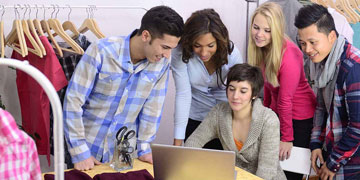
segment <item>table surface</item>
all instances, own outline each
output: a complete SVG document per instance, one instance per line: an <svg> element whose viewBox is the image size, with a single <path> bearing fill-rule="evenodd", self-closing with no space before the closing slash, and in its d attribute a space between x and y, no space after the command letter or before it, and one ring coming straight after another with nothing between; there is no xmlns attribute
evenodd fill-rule
<svg viewBox="0 0 360 180"><path fill-rule="evenodd" d="M107 164L96 165L93 169L86 171L82 171L88 174L89 176L93 177L98 174L110 172L117 172L109 166L108 162ZM122 173L126 173L126 172L139 170L146 169L152 176L153 174L153 165L148 163L143 162L137 159L134 159L134 165L133 169L121 171ZM244 179L249 180L260 180L263 178L260 178L248 172L237 167L235 167L235 169L237 172L237 176L236 180L240 180ZM43 173L42 177L44 177L44 174L54 174L54 172L49 172L47 173ZM64 170L67 171L69 170Z"/></svg>

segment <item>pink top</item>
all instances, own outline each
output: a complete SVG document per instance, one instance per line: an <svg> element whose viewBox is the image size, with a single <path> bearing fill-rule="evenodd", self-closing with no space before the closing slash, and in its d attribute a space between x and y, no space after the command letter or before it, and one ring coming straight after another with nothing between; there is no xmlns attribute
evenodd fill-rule
<svg viewBox="0 0 360 180"><path fill-rule="evenodd" d="M280 123L281 141L287 142L289 141L293 141L293 130L292 121L293 119L300 120L308 119L313 117L315 112L316 102L315 94L310 87L304 73L303 62L303 55L299 48L292 42L286 39L285 49L278 74L279 87L273 87L270 83L265 80L264 89L264 106L269 107L279 115Z"/></svg>
<svg viewBox="0 0 360 180"><path fill-rule="evenodd" d="M25 132L19 130L12 116L6 111L0 108L0 172L0 179L11 179L34 180L40 180L41 178L40 163L39 165L38 154L36 148L35 143L32 138L28 136Z"/></svg>

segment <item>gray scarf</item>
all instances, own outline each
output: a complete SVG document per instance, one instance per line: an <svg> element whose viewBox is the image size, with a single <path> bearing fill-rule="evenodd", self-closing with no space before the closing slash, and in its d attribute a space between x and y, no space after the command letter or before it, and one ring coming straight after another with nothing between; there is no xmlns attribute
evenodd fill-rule
<svg viewBox="0 0 360 180"><path fill-rule="evenodd" d="M311 67L309 68L314 68L315 76L315 83L314 85L318 88L324 88L334 77L336 69L336 63L340 58L343 52L345 41L345 40L344 36L340 35L339 36L335 42L329 55L325 63L322 67L321 63L315 64L311 62Z"/></svg>

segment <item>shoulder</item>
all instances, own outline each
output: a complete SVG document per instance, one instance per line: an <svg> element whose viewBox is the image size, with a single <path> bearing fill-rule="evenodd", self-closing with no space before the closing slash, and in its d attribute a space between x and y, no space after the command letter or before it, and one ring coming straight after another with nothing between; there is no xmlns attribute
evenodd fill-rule
<svg viewBox="0 0 360 180"><path fill-rule="evenodd" d="M112 54L116 52L118 52L119 49L127 49L130 47L126 48L125 46L127 45L125 44L129 45L129 43L126 43L126 37L120 36L110 36L112 37L108 37L101 39L97 40L91 43L88 49L92 49L95 50L95 49L99 52L103 53L104 54ZM115 49L116 51L113 50Z"/></svg>
<svg viewBox="0 0 360 180"><path fill-rule="evenodd" d="M344 46L344 51L340 59L340 71L344 71L346 74L351 72L358 71L360 71L359 69L360 65L360 50L355 47L351 44L347 42L346 42ZM357 73L359 72L355 72Z"/></svg>
<svg viewBox="0 0 360 180"><path fill-rule="evenodd" d="M285 55L285 54L289 54L299 56L300 54L302 59L303 54L302 52L296 44L290 40L286 40L284 46L284 57Z"/></svg>
<svg viewBox="0 0 360 180"><path fill-rule="evenodd" d="M275 112L271 109L264 106L263 105L260 99L256 99L253 106L253 111L252 113L255 118L261 120L259 121L263 121L264 124L272 125L276 126L280 126L280 123L278 117Z"/></svg>
<svg viewBox="0 0 360 180"><path fill-rule="evenodd" d="M286 40L285 44L284 45L282 60L281 64L293 67L294 66L301 67L303 64L303 54L301 50L297 47L297 45L290 40ZM296 62L298 63L294 63L294 61ZM283 68L282 70L284 70Z"/></svg>

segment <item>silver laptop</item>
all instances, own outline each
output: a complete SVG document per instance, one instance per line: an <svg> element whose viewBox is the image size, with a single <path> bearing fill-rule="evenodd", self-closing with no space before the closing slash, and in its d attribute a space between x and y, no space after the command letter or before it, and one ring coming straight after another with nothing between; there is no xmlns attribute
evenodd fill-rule
<svg viewBox="0 0 360 180"><path fill-rule="evenodd" d="M235 163L235 152L229 151L224 151L183 147L167 145L153 144L151 146L152 150L154 174L155 180L233 180L236 178Z"/></svg>

